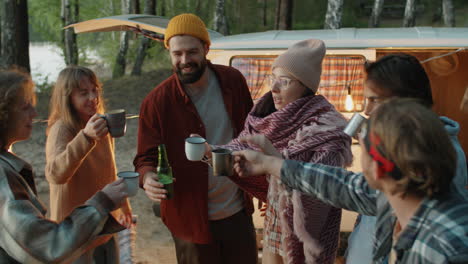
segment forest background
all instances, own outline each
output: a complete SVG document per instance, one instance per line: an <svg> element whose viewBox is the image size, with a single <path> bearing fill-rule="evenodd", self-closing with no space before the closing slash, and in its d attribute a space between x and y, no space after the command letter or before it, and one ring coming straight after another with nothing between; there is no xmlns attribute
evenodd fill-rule
<svg viewBox="0 0 468 264"><path fill-rule="evenodd" d="M118 78L126 74L139 75L143 72L163 68L170 68L169 59L161 44L129 32L112 32L75 35L72 30L61 30L65 25L96 18L123 14L138 13L153 14L170 18L175 15L186 12L195 13L205 21L207 27L227 35L279 29L290 30L353 27L359 28L368 27L398 27L427 26L468 27L468 0L462 0L96 0L1 0L0 9L0 66L7 67L14 65L19 65L29 70L28 43L33 42L47 42L55 44L61 48L65 64L78 64L87 65L95 62L89 58L90 51L97 55L103 64L111 73L105 78ZM47 84L54 81L47 79Z"/></svg>

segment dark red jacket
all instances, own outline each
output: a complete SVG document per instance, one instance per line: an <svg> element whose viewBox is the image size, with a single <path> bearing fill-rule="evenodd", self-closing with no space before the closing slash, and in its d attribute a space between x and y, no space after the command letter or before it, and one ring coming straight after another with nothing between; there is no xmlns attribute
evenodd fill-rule
<svg viewBox="0 0 468 264"><path fill-rule="evenodd" d="M173 171L173 175L177 179L174 185L174 196L171 200L161 201L161 218L174 236L190 242L203 244L211 242L211 236L208 224L208 208L207 204L208 182L208 166L201 162L187 161L184 150L185 139L192 133L196 133L206 138L204 125L194 105L182 87L177 75L173 74L149 93L141 104L138 134L138 147L137 154L134 160L135 169L140 173L140 186L142 182L144 173L157 167L158 145L165 144L169 161ZM231 120L234 131L233 136L235 137L243 130L244 121L253 105L249 90L244 77L239 71L230 67L208 63L208 67L214 71L219 82L227 112ZM245 205L247 210L252 214L253 208L251 199L246 196Z"/></svg>

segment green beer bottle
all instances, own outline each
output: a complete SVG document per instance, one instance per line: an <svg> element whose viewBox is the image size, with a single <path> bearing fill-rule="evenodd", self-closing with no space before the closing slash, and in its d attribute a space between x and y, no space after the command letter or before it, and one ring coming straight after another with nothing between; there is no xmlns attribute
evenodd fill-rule
<svg viewBox="0 0 468 264"><path fill-rule="evenodd" d="M164 188L168 191L166 195L167 199L171 199L172 198L174 194L172 169L168 161L166 149L164 144L162 144L158 146L158 162L157 173L159 180L160 183L164 184Z"/></svg>

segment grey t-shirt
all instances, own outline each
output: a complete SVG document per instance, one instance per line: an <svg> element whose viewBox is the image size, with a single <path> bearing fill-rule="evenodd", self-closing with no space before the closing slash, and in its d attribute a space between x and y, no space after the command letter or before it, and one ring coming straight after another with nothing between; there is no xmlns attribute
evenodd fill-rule
<svg viewBox="0 0 468 264"><path fill-rule="evenodd" d="M232 140L233 134L233 130L231 121L226 111L219 83L215 75L211 70L207 68L209 72L209 77L208 86L202 90L195 92L185 89L194 104L201 119L204 124L206 132L206 139L210 144L219 145L226 144ZM223 176L214 176L211 167L208 172L209 177L208 184L208 215L210 220L218 220L226 218L242 210L243 206L243 199L242 194L237 185L228 178Z"/></svg>

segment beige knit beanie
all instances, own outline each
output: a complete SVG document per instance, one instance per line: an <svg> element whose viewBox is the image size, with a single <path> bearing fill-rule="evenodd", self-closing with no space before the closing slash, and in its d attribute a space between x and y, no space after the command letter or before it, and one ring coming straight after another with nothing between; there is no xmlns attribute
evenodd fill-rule
<svg viewBox="0 0 468 264"><path fill-rule="evenodd" d="M165 31L165 35L164 42L166 48L169 48L169 41L171 37L178 35L190 35L197 38L201 40L209 46L211 45L209 34L207 30L203 21L197 16L193 14L185 13L186 14L181 14L174 17L170 20L167 27Z"/></svg>
<svg viewBox="0 0 468 264"><path fill-rule="evenodd" d="M314 92L316 92L319 86L322 69L322 62L325 55L326 49L324 42L317 39L310 39L298 42L288 48L288 50L276 58L272 65L272 70L277 67L281 67L290 73L294 77Z"/></svg>

